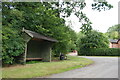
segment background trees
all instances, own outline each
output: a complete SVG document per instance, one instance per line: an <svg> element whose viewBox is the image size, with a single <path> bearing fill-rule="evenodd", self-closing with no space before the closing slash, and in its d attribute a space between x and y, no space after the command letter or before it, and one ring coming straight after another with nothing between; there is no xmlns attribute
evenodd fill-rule
<svg viewBox="0 0 120 80"><path fill-rule="evenodd" d="M85 35L85 34L80 33L81 35L77 38L79 38L77 42L77 43L79 54L80 55L95 56L118 56L119 55L117 51L120 49L109 49L109 40L107 36L100 32L92 30L89 34Z"/></svg>
<svg viewBox="0 0 120 80"><path fill-rule="evenodd" d="M119 36L120 28L120 24L116 24L118 25L115 25L109 28L106 34L109 38L110 39L119 39L120 37Z"/></svg>
<svg viewBox="0 0 120 80"><path fill-rule="evenodd" d="M81 49L88 48L108 48L108 43L109 43L108 39L103 33L99 32L92 30L94 31L92 31L88 34L81 37L80 35L78 42L79 46ZM83 35L83 34L82 33L82 35Z"/></svg>

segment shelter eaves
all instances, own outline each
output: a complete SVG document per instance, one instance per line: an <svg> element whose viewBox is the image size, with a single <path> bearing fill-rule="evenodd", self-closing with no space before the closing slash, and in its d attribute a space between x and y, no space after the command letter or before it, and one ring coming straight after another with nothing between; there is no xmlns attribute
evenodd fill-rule
<svg viewBox="0 0 120 80"><path fill-rule="evenodd" d="M22 30L30 36L30 37L34 38L41 39L53 42L59 42L57 40L46 36L40 34L29 30L24 29Z"/></svg>

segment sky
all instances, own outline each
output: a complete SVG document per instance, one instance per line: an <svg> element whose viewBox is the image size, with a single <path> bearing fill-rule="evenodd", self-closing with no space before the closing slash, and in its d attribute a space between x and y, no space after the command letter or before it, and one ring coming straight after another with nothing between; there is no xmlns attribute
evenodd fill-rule
<svg viewBox="0 0 120 80"><path fill-rule="evenodd" d="M93 29L104 33L107 32L108 28L117 24L118 24L118 3L120 0L107 0L109 4L112 4L113 6L113 8L109 10L105 11L100 11L102 12L92 10L91 4L93 0L88 0L86 1L87 5L83 10L83 11L93 24L92 23L92 27ZM69 20L70 20L72 25L72 29L76 31L77 32L79 32L80 31L81 23L80 24L76 16L75 15L71 15L70 17L65 20L67 20L66 23L67 25Z"/></svg>

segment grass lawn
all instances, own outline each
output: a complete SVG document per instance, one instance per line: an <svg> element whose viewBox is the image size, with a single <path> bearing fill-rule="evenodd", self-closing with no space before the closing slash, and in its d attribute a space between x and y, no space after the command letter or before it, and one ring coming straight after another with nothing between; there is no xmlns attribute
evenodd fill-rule
<svg viewBox="0 0 120 80"><path fill-rule="evenodd" d="M90 57L120 57L120 56L87 56Z"/></svg>
<svg viewBox="0 0 120 80"><path fill-rule="evenodd" d="M68 60L61 61L51 62L41 62L32 64L20 65L12 67L7 67L2 69L3 73L2 71L2 77L5 78L31 78L45 76L52 74L63 72L74 69L83 67L93 63L94 62L90 60L85 58L81 58L76 56L68 56Z"/></svg>

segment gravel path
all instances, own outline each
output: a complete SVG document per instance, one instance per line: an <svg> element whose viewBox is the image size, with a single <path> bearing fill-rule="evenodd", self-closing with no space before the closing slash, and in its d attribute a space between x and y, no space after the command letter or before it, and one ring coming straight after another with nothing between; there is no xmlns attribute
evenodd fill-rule
<svg viewBox="0 0 120 80"><path fill-rule="evenodd" d="M57 74L54 74L50 76L44 77L47 78L118 78L118 58L116 57L93 57L81 56L89 59L90 59L94 61L95 61L95 63L86 67L84 67L82 68L69 71Z"/></svg>

